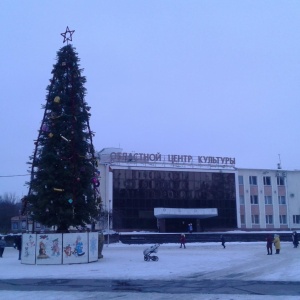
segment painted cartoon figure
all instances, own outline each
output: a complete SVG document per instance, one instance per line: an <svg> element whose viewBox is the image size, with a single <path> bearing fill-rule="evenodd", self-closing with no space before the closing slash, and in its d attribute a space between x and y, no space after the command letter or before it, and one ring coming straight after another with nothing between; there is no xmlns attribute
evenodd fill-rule
<svg viewBox="0 0 300 300"><path fill-rule="evenodd" d="M35 243L33 239L33 236L31 235L30 234L29 239L28 243L27 243L29 247L35 247Z"/></svg>
<svg viewBox="0 0 300 300"><path fill-rule="evenodd" d="M39 246L39 255L37 257L38 259L42 259L49 258L49 257L46 253L46 244L42 241L40 241Z"/></svg>
<svg viewBox="0 0 300 300"><path fill-rule="evenodd" d="M30 257L28 256L30 255L28 250L28 246L25 246L24 256L26 257Z"/></svg>
<svg viewBox="0 0 300 300"><path fill-rule="evenodd" d="M51 248L52 252L52 256L59 256L60 254L60 250L59 245L58 238L55 239L51 242L53 243Z"/></svg>
<svg viewBox="0 0 300 300"><path fill-rule="evenodd" d="M39 254L41 255L45 255L46 254L46 250L45 247L46 249L44 242L41 241L39 245Z"/></svg>
<svg viewBox="0 0 300 300"><path fill-rule="evenodd" d="M64 250L64 251L67 256L71 256L72 252L72 249L70 245L69 245L65 247Z"/></svg>
<svg viewBox="0 0 300 300"><path fill-rule="evenodd" d="M26 243L25 242L24 253L24 257L28 257L34 254L35 244L35 243L34 239L32 235L30 235Z"/></svg>
<svg viewBox="0 0 300 300"><path fill-rule="evenodd" d="M74 255L79 256L81 256L85 254L85 252L83 252L83 244L81 240L81 238L79 235L76 240L75 245Z"/></svg>
<svg viewBox="0 0 300 300"><path fill-rule="evenodd" d="M96 248L97 242L97 241L95 237L93 236L91 240L90 241L90 251L93 255L96 251L97 253L97 246Z"/></svg>

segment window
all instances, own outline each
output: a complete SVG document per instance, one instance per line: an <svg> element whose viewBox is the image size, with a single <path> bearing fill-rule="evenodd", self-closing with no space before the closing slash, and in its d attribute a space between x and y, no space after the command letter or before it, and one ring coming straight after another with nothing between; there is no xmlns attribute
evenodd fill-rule
<svg viewBox="0 0 300 300"><path fill-rule="evenodd" d="M266 215L266 224L273 224L273 215Z"/></svg>
<svg viewBox="0 0 300 300"><path fill-rule="evenodd" d="M259 215L251 215L252 220L252 224L259 224Z"/></svg>
<svg viewBox="0 0 300 300"><path fill-rule="evenodd" d="M245 225L245 215L241 215L241 224L244 225Z"/></svg>
<svg viewBox="0 0 300 300"><path fill-rule="evenodd" d="M239 185L244 185L243 176L238 176L238 179Z"/></svg>
<svg viewBox="0 0 300 300"><path fill-rule="evenodd" d="M26 222L24 219L21 223L21 226L22 230L26 229Z"/></svg>
<svg viewBox="0 0 300 300"><path fill-rule="evenodd" d="M13 222L12 225L12 229L14 230L18 230L18 222Z"/></svg>
<svg viewBox="0 0 300 300"><path fill-rule="evenodd" d="M271 177L269 176L264 176L263 179L264 185L267 186L271 186Z"/></svg>
<svg viewBox="0 0 300 300"><path fill-rule="evenodd" d="M285 215L281 215L279 216L280 220L280 224L287 224L287 216Z"/></svg>
<svg viewBox="0 0 300 300"><path fill-rule="evenodd" d="M285 178L282 176L278 176L277 179L277 185L280 186L284 186L285 184Z"/></svg>
<svg viewBox="0 0 300 300"><path fill-rule="evenodd" d="M258 204L258 196L256 195L251 195L250 198L251 204Z"/></svg>
<svg viewBox="0 0 300 300"><path fill-rule="evenodd" d="M300 215L293 215L293 223L296 224L300 224Z"/></svg>
<svg viewBox="0 0 300 300"><path fill-rule="evenodd" d="M272 196L265 196L265 204L268 205L272 204Z"/></svg>
<svg viewBox="0 0 300 300"><path fill-rule="evenodd" d="M255 176L249 176L249 181L250 185L257 185L257 177Z"/></svg>
<svg viewBox="0 0 300 300"><path fill-rule="evenodd" d="M286 204L286 197L284 196L278 196L278 203L282 205Z"/></svg>
<svg viewBox="0 0 300 300"><path fill-rule="evenodd" d="M240 205L244 205L245 203L244 195L240 195L239 197L240 201Z"/></svg>

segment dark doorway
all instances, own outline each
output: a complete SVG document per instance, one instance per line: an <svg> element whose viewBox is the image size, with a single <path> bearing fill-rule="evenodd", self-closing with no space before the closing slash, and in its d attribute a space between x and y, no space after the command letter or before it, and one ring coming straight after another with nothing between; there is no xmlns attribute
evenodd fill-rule
<svg viewBox="0 0 300 300"><path fill-rule="evenodd" d="M166 228L166 232L180 232L185 233L189 232L189 224L192 224L193 230L194 233L196 230L196 219L177 218L170 218L166 219L165 220Z"/></svg>

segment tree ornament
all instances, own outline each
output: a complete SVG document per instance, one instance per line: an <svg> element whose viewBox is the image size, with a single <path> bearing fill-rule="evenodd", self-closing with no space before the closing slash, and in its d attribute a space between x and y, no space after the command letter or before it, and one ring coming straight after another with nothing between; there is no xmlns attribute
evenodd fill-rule
<svg viewBox="0 0 300 300"><path fill-rule="evenodd" d="M47 132L49 131L48 125L47 124L43 124L42 127L42 131Z"/></svg>
<svg viewBox="0 0 300 300"><path fill-rule="evenodd" d="M70 198L68 201L70 204L74 201Z"/></svg>
<svg viewBox="0 0 300 300"><path fill-rule="evenodd" d="M55 135L53 133L49 133L48 136L49 137L51 138Z"/></svg>
<svg viewBox="0 0 300 300"><path fill-rule="evenodd" d="M93 179L92 177L92 182L94 186L95 187L99 187L100 185L100 184L99 180L95 177Z"/></svg>
<svg viewBox="0 0 300 300"><path fill-rule="evenodd" d="M66 66L66 62L62 62L62 66Z"/></svg>
<svg viewBox="0 0 300 300"><path fill-rule="evenodd" d="M58 96L57 95L54 99L55 104L56 103L59 103L60 101L60 97Z"/></svg>
<svg viewBox="0 0 300 300"><path fill-rule="evenodd" d="M57 117L56 113L52 112L50 116L51 119L55 119Z"/></svg>
<svg viewBox="0 0 300 300"><path fill-rule="evenodd" d="M63 139L67 142L70 142L70 140L69 140L63 136L61 135L60 135L62 139Z"/></svg>
<svg viewBox="0 0 300 300"><path fill-rule="evenodd" d="M65 189L53 188L53 190L59 192L63 192L64 190Z"/></svg>
<svg viewBox="0 0 300 300"><path fill-rule="evenodd" d="M66 31L63 33L60 34L64 37L63 44L64 42L65 44L66 40L68 45L68 41L72 41L72 36L75 31L76 30L69 30L69 28L67 25Z"/></svg>

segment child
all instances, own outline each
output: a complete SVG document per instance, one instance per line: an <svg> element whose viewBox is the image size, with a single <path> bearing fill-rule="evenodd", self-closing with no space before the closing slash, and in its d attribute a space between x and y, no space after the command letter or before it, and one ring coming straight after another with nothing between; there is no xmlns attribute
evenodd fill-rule
<svg viewBox="0 0 300 300"><path fill-rule="evenodd" d="M185 244L186 240L186 239L184 234L181 234L180 239L180 243L181 243L180 247L181 249L183 244L184 248L186 248Z"/></svg>

